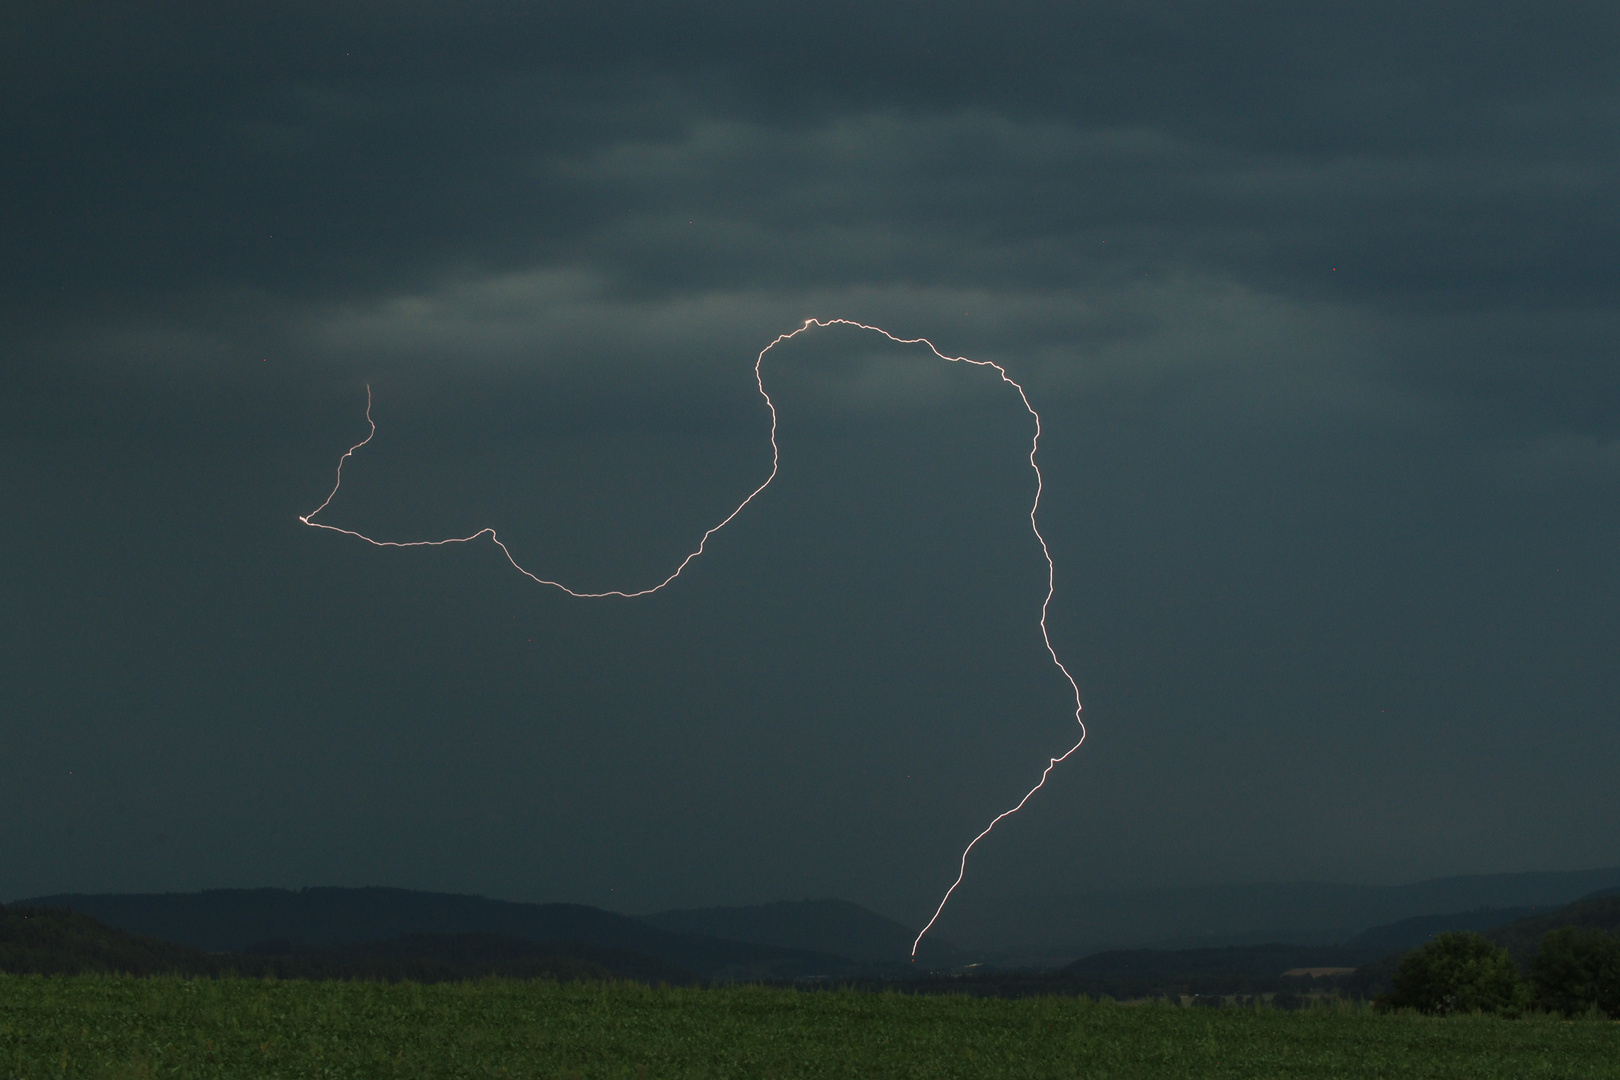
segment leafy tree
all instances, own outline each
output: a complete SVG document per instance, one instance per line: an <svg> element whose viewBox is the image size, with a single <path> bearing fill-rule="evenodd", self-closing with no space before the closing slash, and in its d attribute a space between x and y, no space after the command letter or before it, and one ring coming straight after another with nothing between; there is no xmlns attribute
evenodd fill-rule
<svg viewBox="0 0 1620 1080"><path fill-rule="evenodd" d="M1544 1008L1571 1016L1585 1013L1595 1005L1610 1017L1620 1019L1620 937L1597 929L1587 930L1569 926L1547 932L1530 967L1530 977L1535 990L1537 1004Z"/></svg>
<svg viewBox="0 0 1620 1080"><path fill-rule="evenodd" d="M1480 1011L1516 1014L1529 1004L1529 990L1520 981L1518 970L1508 952L1475 932L1443 933L1423 947L1404 955L1394 976L1392 993L1378 1002L1384 1009L1411 1008L1433 1016Z"/></svg>

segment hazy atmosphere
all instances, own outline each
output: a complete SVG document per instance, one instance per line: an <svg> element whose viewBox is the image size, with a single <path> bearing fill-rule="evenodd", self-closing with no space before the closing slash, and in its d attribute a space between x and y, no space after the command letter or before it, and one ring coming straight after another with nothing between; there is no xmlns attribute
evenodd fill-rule
<svg viewBox="0 0 1620 1080"><path fill-rule="evenodd" d="M1040 638L1047 565L1029 527L1031 416L994 374L845 328L812 331L772 350L761 372L780 414L781 474L667 590L636 600L578 600L520 577L490 543L388 551L299 523L330 492L339 455L379 425L320 520L390 540L440 539L494 526L523 566L582 591L648 588L770 473L769 417L753 382L758 350L810 317L855 319L1008 369L1042 415L1040 524L1056 565L1050 640L1079 683L1090 738L1033 800L976 849L942 932L1075 893L1253 881L1390 885L1441 876L1620 865L1620 261L1620 16L1612 4L733 4L520 4L21 5L0 19L0 568L0 896L368 884L597 905L622 912L838 896L919 927L954 878L961 848L1075 740L1071 699Z"/></svg>

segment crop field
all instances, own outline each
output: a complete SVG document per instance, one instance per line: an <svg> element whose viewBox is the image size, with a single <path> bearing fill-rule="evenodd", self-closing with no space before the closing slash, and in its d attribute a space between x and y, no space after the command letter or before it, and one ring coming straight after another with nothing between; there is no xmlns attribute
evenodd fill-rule
<svg viewBox="0 0 1620 1080"><path fill-rule="evenodd" d="M435 985L78 976L0 976L0 1077L552 1077L609 1078L970 1077L1201 1078L1456 1078L1620 1077L1620 1023L1529 1018L1378 1016L1361 1007L1297 1012L1128 1005L1069 998L1008 1000L769 989L655 989L636 985L495 981Z"/></svg>

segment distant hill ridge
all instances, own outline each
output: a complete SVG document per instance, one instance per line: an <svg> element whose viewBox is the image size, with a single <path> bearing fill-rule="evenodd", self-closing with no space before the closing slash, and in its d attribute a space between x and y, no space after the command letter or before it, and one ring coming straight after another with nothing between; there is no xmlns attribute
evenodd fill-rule
<svg viewBox="0 0 1620 1080"><path fill-rule="evenodd" d="M740 980L857 974L862 966L848 958L819 951L745 942L667 930L642 921L585 905L513 903L474 896L385 888L228 889L158 894L62 894L19 901L31 907L59 908L87 914L112 927L210 952L239 952L258 943L283 940L298 949L382 941L414 934L490 934L533 942L576 942L639 953L707 979Z"/></svg>
<svg viewBox="0 0 1620 1080"><path fill-rule="evenodd" d="M1545 910L1537 907L1522 906L1507 908L1483 908L1468 912L1422 915L1367 929L1349 939L1344 945L1372 952L1387 953L1418 947L1439 934L1463 931L1486 931Z"/></svg>
<svg viewBox="0 0 1620 1080"><path fill-rule="evenodd" d="M48 974L108 972L202 976L240 975L308 979L359 978L433 982L495 975L514 978L621 979L678 985L697 981L693 973L654 955L579 941L543 941L478 931L454 933L418 932L380 940L316 943L266 939L230 952L210 952L108 926L80 911L0 905L0 971ZM1620 932L1620 890L1608 889L1552 911L1538 911L1501 924L1517 912L1510 908L1418 917L1367 930L1344 945L1263 944L1220 948L1115 950L1095 953L1047 972L982 968L963 976L912 964L845 965L826 977L844 984L892 987L900 976L909 992L1015 996L1049 993L1105 994L1124 998L1176 994L1225 995L1307 990L1325 985L1298 969L1328 968L1327 983L1361 995L1385 990L1401 954L1440 933L1484 927L1487 937L1507 945L1521 964L1536 952L1543 934L1564 925ZM816 901L660 914L660 922L780 937L866 930L875 949L891 949L899 926L845 901ZM747 944L665 931L686 949L718 944L723 955L707 977L773 980L804 977L783 971L795 957L827 955L780 949L747 972L734 961ZM197 902L200 893L141 898L149 916L155 900ZM399 915L400 890L381 890ZM305 890L329 905L335 890ZM262 892L220 890L229 901L243 902L237 892ZM414 894L419 904L444 894Z"/></svg>
<svg viewBox="0 0 1620 1080"><path fill-rule="evenodd" d="M317 956L332 949L416 938L417 963L448 964L447 972L473 956L482 965L501 952L519 965L564 955L562 942L633 954L659 966L620 976L677 982L685 973L710 981L913 976L931 968L960 968L967 957L933 935L924 940L920 965L909 961L912 930L855 904L837 899L666 911L638 919L578 904L523 904L472 896L379 888L229 889L163 894L67 894L34 898L18 903L80 912L149 942L148 952L171 943L204 953L244 953L277 957L277 963L359 964L360 954ZM1525 958L1548 928L1570 924L1620 930L1620 888L1601 883L1610 870L1575 875L1504 875L1511 893L1591 882L1594 877L1603 885L1566 910L1557 905L1484 907L1410 916L1325 939L1320 933L1294 936L1284 924L1260 939L1142 950L1126 966L1238 961L1238 957L1191 957L1196 949L1264 946L1241 964L1269 965L1267 940L1311 953L1290 967L1339 966L1323 958L1334 946L1346 947L1344 958L1388 956L1421 944L1440 932L1482 930ZM1077 978L1123 975L1127 950L1075 950L1055 960ZM1449 897L1459 894L1458 878L1399 888L1404 895ZM405 953L378 947L369 963L406 963ZM144 970L145 961L125 958L127 970ZM1307 887L1291 896L1296 903L1317 890ZM1111 952L1113 961L1084 961ZM547 957L529 946L545 942ZM280 942L275 951L264 951L266 942ZM1149 962L1148 952L1167 954Z"/></svg>
<svg viewBox="0 0 1620 1080"><path fill-rule="evenodd" d="M68 975L99 973L217 977L227 975L308 979L378 979L435 982L486 977L626 980L677 985L695 982L692 974L655 958L627 951L573 942L534 942L488 934L422 934L363 944L296 947L287 942L268 942L240 953L209 953L176 943L127 933L77 911L0 905L0 971L16 974Z"/></svg>
<svg viewBox="0 0 1620 1080"><path fill-rule="evenodd" d="M217 974L217 967L207 954L180 944L130 933L108 926L87 915L60 909L8 905L0 907L0 971L45 975L114 972L141 975L164 973Z"/></svg>
<svg viewBox="0 0 1620 1080"><path fill-rule="evenodd" d="M1307 945L1329 945L1347 941L1367 929L1436 913L1527 907L1557 908L1595 892L1620 887L1620 866L1578 871L1532 872L1448 877L1390 886L1368 886L1317 882L1253 883L1101 891L1063 896L1009 898L993 903L963 904L947 910L937 929L965 948L1005 958L1053 961L1108 949L1216 947L1286 941Z"/></svg>

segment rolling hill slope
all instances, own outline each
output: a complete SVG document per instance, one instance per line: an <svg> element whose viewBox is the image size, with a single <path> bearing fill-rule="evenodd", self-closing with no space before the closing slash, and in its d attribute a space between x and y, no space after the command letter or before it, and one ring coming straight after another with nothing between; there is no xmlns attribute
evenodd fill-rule
<svg viewBox="0 0 1620 1080"><path fill-rule="evenodd" d="M244 953L212 953L110 927L85 914L60 909L0 906L0 971L16 974L64 975L98 973L149 975L276 977L286 979L370 979L439 982L487 977L622 980L679 985L696 981L690 973L652 957L622 950L571 942L535 942L486 934L422 934L362 944L296 947L287 942L269 942Z"/></svg>
<svg viewBox="0 0 1620 1080"><path fill-rule="evenodd" d="M1605 890L1605 893L1584 898L1557 910L1525 917L1492 930L1485 936L1507 948L1519 962L1524 963L1538 950L1541 939L1549 931L1566 926L1602 930L1612 934L1620 934L1620 894Z"/></svg>
<svg viewBox="0 0 1620 1080"><path fill-rule="evenodd" d="M311 888L298 890L266 889L157 894L65 894L22 901L30 906L61 908L84 913L125 931L171 941L208 952L239 952L266 941L283 941L296 949L375 942L416 934L489 934L532 942L575 942L638 953L711 980L776 979L849 974L860 967L846 958L816 951L741 942L670 930L585 905L512 903L473 896L384 888Z"/></svg>

